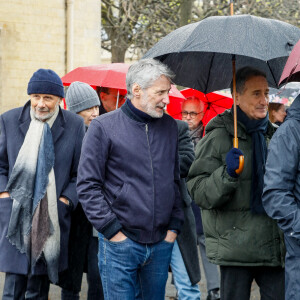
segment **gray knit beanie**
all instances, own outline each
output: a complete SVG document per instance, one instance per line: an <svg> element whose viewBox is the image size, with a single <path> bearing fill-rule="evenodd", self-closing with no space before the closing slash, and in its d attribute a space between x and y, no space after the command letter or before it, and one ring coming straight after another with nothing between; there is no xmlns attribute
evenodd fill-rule
<svg viewBox="0 0 300 300"><path fill-rule="evenodd" d="M95 90L89 85L85 83L77 81L74 81L69 87L66 94L66 101L68 110L72 112L77 113L95 106L100 106L100 101L98 96Z"/></svg>

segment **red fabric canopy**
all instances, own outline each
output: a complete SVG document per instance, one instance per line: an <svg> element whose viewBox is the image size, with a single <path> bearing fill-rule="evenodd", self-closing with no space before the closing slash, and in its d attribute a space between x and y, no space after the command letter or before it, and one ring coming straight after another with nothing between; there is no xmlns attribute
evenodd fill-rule
<svg viewBox="0 0 300 300"><path fill-rule="evenodd" d="M219 114L232 107L233 103L233 99L226 94L220 92L216 92L205 94L197 90L189 88L180 91L184 96L185 98L192 97L196 97L200 99L200 100L204 102L204 116L202 120L204 126L206 126L209 121L218 114ZM173 117L176 118L176 116Z"/></svg>
<svg viewBox="0 0 300 300"><path fill-rule="evenodd" d="M295 81L300 81L300 39L293 48L291 52L284 68L280 79L279 84L280 85L284 83Z"/></svg>
<svg viewBox="0 0 300 300"><path fill-rule="evenodd" d="M96 86L105 87L123 90L126 90L126 76L128 69L130 65L123 63L112 63L110 64L105 64L95 65L83 67L79 67L71 71L61 78L64 85L69 86L72 82L77 81L84 82L95 88Z"/></svg>

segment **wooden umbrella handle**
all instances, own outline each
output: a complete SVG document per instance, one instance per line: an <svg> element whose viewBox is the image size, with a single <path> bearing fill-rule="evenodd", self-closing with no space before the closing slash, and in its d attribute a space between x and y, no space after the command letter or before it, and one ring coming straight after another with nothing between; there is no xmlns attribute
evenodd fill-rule
<svg viewBox="0 0 300 300"><path fill-rule="evenodd" d="M245 156L241 155L239 157L239 168L235 170L236 174L240 175L242 173L244 166L244 157ZM238 138L236 137L234 137L233 142L233 146L234 148L238 148Z"/></svg>

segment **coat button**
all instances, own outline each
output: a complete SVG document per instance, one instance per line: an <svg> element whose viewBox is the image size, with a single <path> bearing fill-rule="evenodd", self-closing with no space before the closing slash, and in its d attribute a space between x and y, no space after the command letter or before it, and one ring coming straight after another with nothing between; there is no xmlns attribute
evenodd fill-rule
<svg viewBox="0 0 300 300"><path fill-rule="evenodd" d="M234 225L233 229L236 230L236 227Z"/></svg>

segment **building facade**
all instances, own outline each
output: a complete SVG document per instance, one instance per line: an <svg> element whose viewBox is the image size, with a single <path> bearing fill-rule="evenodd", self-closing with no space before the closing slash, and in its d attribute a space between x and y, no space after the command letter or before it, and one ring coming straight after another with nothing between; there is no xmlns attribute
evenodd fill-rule
<svg viewBox="0 0 300 300"><path fill-rule="evenodd" d="M97 64L101 63L101 35L100 31L101 21L101 1L96 0L0 0L0 114L15 107L22 106L29 99L27 93L27 84L33 72L39 68L51 68L61 76L76 67Z"/></svg>

